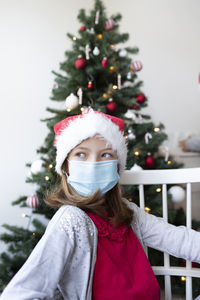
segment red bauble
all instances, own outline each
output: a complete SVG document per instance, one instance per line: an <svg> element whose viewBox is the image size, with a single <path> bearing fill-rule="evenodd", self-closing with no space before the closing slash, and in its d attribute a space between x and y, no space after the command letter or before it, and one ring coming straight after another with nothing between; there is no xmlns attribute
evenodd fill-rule
<svg viewBox="0 0 200 300"><path fill-rule="evenodd" d="M85 31L86 27L84 25L80 27L80 31Z"/></svg>
<svg viewBox="0 0 200 300"><path fill-rule="evenodd" d="M151 168L153 168L155 164L155 159L151 156L150 155L146 157L145 161L146 167Z"/></svg>
<svg viewBox="0 0 200 300"><path fill-rule="evenodd" d="M30 195L32 196L28 196L26 202L27 206L31 208L38 208L40 203L38 197L35 195Z"/></svg>
<svg viewBox="0 0 200 300"><path fill-rule="evenodd" d="M84 58L78 58L75 63L75 68L77 69L81 69L85 67L87 62L86 61Z"/></svg>
<svg viewBox="0 0 200 300"><path fill-rule="evenodd" d="M113 101L111 102L109 102L106 106L106 107L108 111L108 112L113 113L117 110L117 103Z"/></svg>
<svg viewBox="0 0 200 300"><path fill-rule="evenodd" d="M93 88L93 84L92 81L89 81L88 84L88 89L92 89Z"/></svg>
<svg viewBox="0 0 200 300"><path fill-rule="evenodd" d="M139 106L136 104L134 104L133 107L133 109L138 110Z"/></svg>
<svg viewBox="0 0 200 300"><path fill-rule="evenodd" d="M102 67L105 68L106 68L107 64L107 58L105 56L102 61Z"/></svg>
<svg viewBox="0 0 200 300"><path fill-rule="evenodd" d="M139 94L136 98L138 103L142 104L143 103L146 101L146 98L144 94L143 93Z"/></svg>

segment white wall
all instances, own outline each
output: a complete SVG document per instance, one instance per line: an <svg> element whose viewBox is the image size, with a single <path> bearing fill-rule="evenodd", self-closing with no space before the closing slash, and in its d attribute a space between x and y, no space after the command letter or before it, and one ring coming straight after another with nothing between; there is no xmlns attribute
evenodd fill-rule
<svg viewBox="0 0 200 300"><path fill-rule="evenodd" d="M25 183L27 170L24 165L37 159L36 150L42 144L47 133L44 123L40 123L40 119L49 116L45 111L47 106L54 106L53 102L49 100L54 79L51 70L59 71L59 64L64 58L64 51L70 48L71 43L66 36L67 31L76 34L80 25L76 18L79 8L92 8L93 0L78 0L74 1L62 0L0 0L0 34L1 38L0 55L0 82L1 116L0 120L1 132L1 153L0 158L1 172L0 176L1 194L0 225L4 223L15 224L26 226L28 221L21 217L21 213L31 211L11 206L11 202L21 195L29 194L33 191L33 187ZM123 16L120 29L121 32L129 32L130 38L128 45L140 47L140 54L134 57L143 62L144 67L139 76L144 82L144 91L149 98L149 105L147 112L151 114L156 123L161 121L165 124L167 132L180 131L194 132L199 131L200 88L198 90L198 74L200 70L200 62L199 58L200 48L200 23L199 18L200 4L199 0L130 0L120 1L109 0L105 2L108 14L121 12ZM4 245L0 243L0 251L4 249Z"/></svg>

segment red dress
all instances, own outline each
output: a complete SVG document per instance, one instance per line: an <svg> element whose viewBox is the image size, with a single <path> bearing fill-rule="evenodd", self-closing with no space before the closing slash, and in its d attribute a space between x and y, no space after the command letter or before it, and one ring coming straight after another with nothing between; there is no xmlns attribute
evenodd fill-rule
<svg viewBox="0 0 200 300"><path fill-rule="evenodd" d="M160 300L160 291L158 283L148 260L144 251L131 226L127 228L123 225L120 225L117 229L113 228L110 222L93 213L89 212L87 213L96 226L98 231L98 235L97 258L94 271L92 295L92 300Z"/></svg>

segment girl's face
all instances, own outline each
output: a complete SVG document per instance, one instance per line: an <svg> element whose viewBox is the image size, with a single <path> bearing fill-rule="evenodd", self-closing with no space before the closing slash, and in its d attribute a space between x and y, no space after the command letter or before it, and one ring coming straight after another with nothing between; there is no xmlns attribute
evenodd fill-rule
<svg viewBox="0 0 200 300"><path fill-rule="evenodd" d="M85 140L74 148L69 154L68 156L68 160L72 160L87 161L93 162L111 160L116 160L117 158L117 153L108 144L105 140L97 136L95 136Z"/></svg>

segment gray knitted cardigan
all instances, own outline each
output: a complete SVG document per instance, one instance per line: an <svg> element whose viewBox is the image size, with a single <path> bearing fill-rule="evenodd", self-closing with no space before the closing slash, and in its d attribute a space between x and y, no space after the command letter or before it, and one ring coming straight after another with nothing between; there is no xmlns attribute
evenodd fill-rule
<svg viewBox="0 0 200 300"><path fill-rule="evenodd" d="M25 263L22 267L6 287L0 299L3 300L23 300L52 299L57 289L59 290L64 300L91 300L93 273L96 259L97 239L98 233L94 224L84 211L76 207L63 205L55 214L48 225L44 235L38 243ZM200 233L193 230L189 230L183 226L176 227L166 222L162 219L147 213L136 205L124 199L128 206L134 210L134 220L131 226L143 246L145 245L168 253L174 256L179 257L200 263Z"/></svg>

